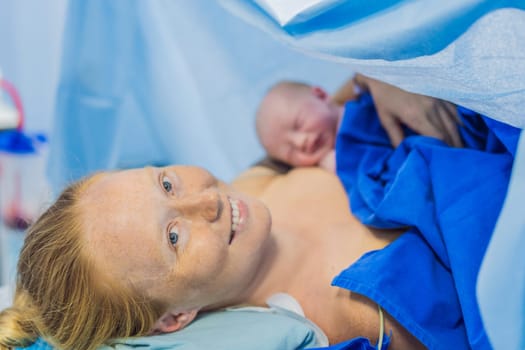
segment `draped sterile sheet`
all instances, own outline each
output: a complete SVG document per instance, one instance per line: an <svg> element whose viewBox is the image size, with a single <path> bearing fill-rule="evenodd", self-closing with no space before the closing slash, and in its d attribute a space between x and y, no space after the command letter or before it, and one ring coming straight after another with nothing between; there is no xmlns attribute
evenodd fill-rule
<svg viewBox="0 0 525 350"><path fill-rule="evenodd" d="M382 250L368 253L334 280L334 284L364 294L377 302L425 345L431 349L490 349L475 297L475 288L478 271L505 197L521 129L484 117L464 108L457 107L462 123L460 130L466 148L453 148L434 138L411 134L394 150L381 126L370 95L363 95L359 100L347 103L336 145L337 172L347 191L352 212L365 224L380 228L407 228L408 232Z"/></svg>
<svg viewBox="0 0 525 350"><path fill-rule="evenodd" d="M149 164L191 164L205 167L221 179L229 181L264 154L255 131L255 109L269 86L281 79L294 79L319 84L331 92L352 76L353 71L344 65L306 56L292 49L229 13L215 1L203 0L181 1L119 1L91 0L69 2L65 27L60 79L57 94L49 167L53 187L57 191L71 181L96 170L133 167Z"/></svg>
<svg viewBox="0 0 525 350"><path fill-rule="evenodd" d="M223 6L250 24L263 30L276 39L307 55L317 57L329 62L345 64L348 68L393 84L409 91L441 98L519 127L525 126L523 114L525 107L525 0L461 0L453 1L431 0L422 1L402 0L379 0L375 1L357 0L320 0L283 2L282 7L287 3L302 3L306 2L327 3L325 8L318 4L319 12L298 23L283 25L256 5L263 0L220 0ZM278 4L282 2L266 0Z"/></svg>

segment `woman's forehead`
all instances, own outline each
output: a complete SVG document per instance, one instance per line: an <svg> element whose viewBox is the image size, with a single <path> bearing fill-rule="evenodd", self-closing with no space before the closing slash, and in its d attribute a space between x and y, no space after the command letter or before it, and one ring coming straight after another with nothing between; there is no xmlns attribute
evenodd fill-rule
<svg viewBox="0 0 525 350"><path fill-rule="evenodd" d="M90 194L100 197L107 197L103 195L108 193L108 196L112 196L122 191L122 187L135 186L133 185L140 186L147 182L148 168L138 168L136 169L132 169L109 171L99 173L94 176L86 191L89 197Z"/></svg>
<svg viewBox="0 0 525 350"><path fill-rule="evenodd" d="M157 230L155 222L155 210L153 201L141 183L144 179L143 172L129 171L102 174L91 184L92 188L88 190L80 203L86 243L96 261L116 277L140 281L149 274L157 274L166 272L166 259L161 248L161 231Z"/></svg>
<svg viewBox="0 0 525 350"><path fill-rule="evenodd" d="M127 170L125 171L113 172L100 174L88 187L83 196L79 204L84 214L84 219L92 226L96 225L96 230L94 226L93 231L106 231L119 232L119 230L128 230L130 235L142 227L145 231L155 228L151 225L154 218L155 210L155 203L153 190L144 171Z"/></svg>

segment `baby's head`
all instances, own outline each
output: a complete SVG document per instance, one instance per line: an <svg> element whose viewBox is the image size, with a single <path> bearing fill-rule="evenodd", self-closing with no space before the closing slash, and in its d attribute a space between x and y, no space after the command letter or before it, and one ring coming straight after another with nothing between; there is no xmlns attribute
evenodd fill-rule
<svg viewBox="0 0 525 350"><path fill-rule="evenodd" d="M256 120L257 133L262 144L270 156L293 166L314 166L334 147L338 122L342 111L340 107L331 102L327 93L321 88L297 82L283 81L273 86L264 97L257 111Z"/></svg>

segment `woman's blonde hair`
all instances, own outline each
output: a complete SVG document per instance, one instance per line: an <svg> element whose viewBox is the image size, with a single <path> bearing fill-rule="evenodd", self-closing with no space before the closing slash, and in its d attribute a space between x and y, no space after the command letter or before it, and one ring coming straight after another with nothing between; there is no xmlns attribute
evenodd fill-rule
<svg viewBox="0 0 525 350"><path fill-rule="evenodd" d="M116 285L112 280L103 280L96 272L82 239L81 211L79 200L82 194L94 177L90 177L76 183L65 189L53 205L47 209L29 229L19 258L14 305L0 313L0 349L28 346L40 336L58 349L92 350L111 339L146 334L163 312L163 306L141 295L131 286Z"/></svg>

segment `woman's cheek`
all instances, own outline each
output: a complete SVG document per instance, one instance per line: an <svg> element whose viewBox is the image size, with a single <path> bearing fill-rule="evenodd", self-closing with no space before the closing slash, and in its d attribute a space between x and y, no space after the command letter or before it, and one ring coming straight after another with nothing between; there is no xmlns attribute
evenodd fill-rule
<svg viewBox="0 0 525 350"><path fill-rule="evenodd" d="M227 259L227 252L224 244L220 244L217 240L210 239L206 242L201 242L195 246L195 254L192 259L192 265L194 265L196 278L203 279L208 279L219 274L224 267Z"/></svg>

